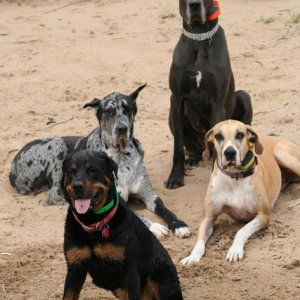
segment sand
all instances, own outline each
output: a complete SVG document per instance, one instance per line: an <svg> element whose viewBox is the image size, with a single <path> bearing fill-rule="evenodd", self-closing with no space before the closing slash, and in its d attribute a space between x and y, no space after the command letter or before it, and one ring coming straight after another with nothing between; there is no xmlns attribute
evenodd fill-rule
<svg viewBox="0 0 300 300"><path fill-rule="evenodd" d="M195 241L204 195L210 174L210 166L200 166L189 171L183 188L172 190L165 189L163 184L171 169L173 146L173 139L168 127L169 98L168 76L173 50L180 34L181 22L178 11L178 1L172 0L143 1L136 0L64 1L45 0L5 1L0 2L0 118L1 122L0 143L0 299L61 299L66 269L62 248L64 222L67 206L43 206L46 194L42 193L35 196L24 196L17 194L7 181L12 158L24 144L36 138L66 135L86 135L98 125L93 110L85 110L81 107L95 97L103 97L113 91L129 94L140 84L147 82L147 87L138 98L138 113L135 126L135 135L142 143L145 153L145 161L153 186L168 207L189 224L193 233L189 239L181 240L171 234L162 242L173 258L178 270L185 299L300 299L300 205L293 206L300 197L300 185L294 185L283 191L274 209L269 228L254 235L245 246L245 261L233 264L228 263L225 258L237 230L242 226L225 216L218 220L215 231L207 246L207 252L199 264L189 268L182 268L178 262L189 253ZM261 135L278 134L300 144L299 96L300 86L300 23L294 23L289 12L300 13L300 1L284 0L222 0L221 4L222 14L219 20L226 33L237 89L246 89L251 95L254 108L253 126ZM81 293L81 299L113 299L111 294L95 287L88 278ZM49 118L62 123L52 126L46 126Z"/></svg>

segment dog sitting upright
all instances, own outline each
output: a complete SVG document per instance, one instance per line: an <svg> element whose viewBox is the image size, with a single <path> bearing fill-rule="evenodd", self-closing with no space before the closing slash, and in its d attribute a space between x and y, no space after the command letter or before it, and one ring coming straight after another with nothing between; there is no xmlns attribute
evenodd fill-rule
<svg viewBox="0 0 300 300"><path fill-rule="evenodd" d="M118 165L119 187L122 198L127 202L129 196L133 195L144 202L147 209L161 217L177 237L186 237L190 235L190 228L165 207L162 201L154 191L151 185L143 160L144 153L138 140L133 137L134 121L137 110L136 100L140 92L146 85L142 85L128 96L117 92L112 93L100 100L96 98L83 107L92 107L96 109L99 126L86 137L56 137L32 141L24 146L17 154L13 160L9 177L11 183L19 193L24 194L38 193L44 188L48 189L47 205L64 204L65 200L61 194L62 166L64 160L68 153L82 149L88 149L106 152ZM150 229L159 237L166 235L169 230L164 226L152 221L141 214L140 217Z"/></svg>
<svg viewBox="0 0 300 300"><path fill-rule="evenodd" d="M191 166L198 164L205 147L204 140L205 133L217 123L225 119L236 119L250 125L252 118L252 107L250 97L245 91L236 91L224 31L218 23L219 8L217 1L209 0L179 0L180 12L183 19L183 32L177 44L173 54L173 60L170 71L169 83L172 94L170 104L169 125L174 138L173 166L165 187L170 189L177 188L184 185L184 164ZM184 146L188 157L185 162Z"/></svg>
<svg viewBox="0 0 300 300"><path fill-rule="evenodd" d="M300 181L300 148L294 144L282 138L269 136L260 139L251 127L238 121L228 120L216 124L206 135L206 149L204 153L204 159L208 159L212 149L217 154L204 202L204 215L199 228L198 239L191 254L180 262L185 265L200 261L205 251L205 244L213 232L213 225L218 216L222 213L226 213L235 220L248 223L237 232L226 258L229 262L235 262L244 258L244 245L252 234L268 226L272 209L279 195L282 185L282 177L286 184L295 181Z"/></svg>
<svg viewBox="0 0 300 300"><path fill-rule="evenodd" d="M182 300L182 295L176 269L168 253L156 238L146 227L139 218L128 209L123 200L118 194L116 178L114 174L117 174L117 164L103 152L87 150L82 150L67 157L64 163L64 187L65 197L70 205L66 219L64 241L64 251L68 268L65 283L63 300L78 299L87 274L91 276L95 285L110 291L119 299L138 300L143 299L152 300Z"/></svg>

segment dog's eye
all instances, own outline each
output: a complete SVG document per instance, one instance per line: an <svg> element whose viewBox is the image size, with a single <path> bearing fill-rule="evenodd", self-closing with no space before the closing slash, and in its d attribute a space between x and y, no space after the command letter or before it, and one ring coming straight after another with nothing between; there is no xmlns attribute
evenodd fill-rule
<svg viewBox="0 0 300 300"><path fill-rule="evenodd" d="M235 138L238 140L242 140L244 137L245 136L243 132L239 132L237 133Z"/></svg>
<svg viewBox="0 0 300 300"><path fill-rule="evenodd" d="M130 108L127 106L123 106L123 113L126 114L130 113Z"/></svg>
<svg viewBox="0 0 300 300"><path fill-rule="evenodd" d="M67 172L72 175L76 174L77 170L78 169L74 167L70 167L72 168L69 168Z"/></svg>
<svg viewBox="0 0 300 300"><path fill-rule="evenodd" d="M107 108L109 109L105 109L105 113L112 115L116 114L115 113L115 110L111 108Z"/></svg>
<svg viewBox="0 0 300 300"><path fill-rule="evenodd" d="M215 135L215 139L220 142L221 141L225 140L224 139L223 135L220 133L218 133Z"/></svg>
<svg viewBox="0 0 300 300"><path fill-rule="evenodd" d="M87 170L88 175L92 177L96 175L97 175L97 169L93 167L89 167Z"/></svg>

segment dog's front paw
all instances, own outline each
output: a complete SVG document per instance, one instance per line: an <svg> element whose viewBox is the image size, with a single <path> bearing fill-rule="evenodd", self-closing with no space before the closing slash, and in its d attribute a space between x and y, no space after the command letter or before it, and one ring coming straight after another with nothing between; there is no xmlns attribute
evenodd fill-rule
<svg viewBox="0 0 300 300"><path fill-rule="evenodd" d="M190 237L191 233L191 231L189 227L187 226L183 227L176 228L174 233L176 237L183 238Z"/></svg>
<svg viewBox="0 0 300 300"><path fill-rule="evenodd" d="M174 175L172 172L168 179L165 183L165 187L168 189L175 189L184 186L184 176L182 175Z"/></svg>
<svg viewBox="0 0 300 300"><path fill-rule="evenodd" d="M65 199L65 198L62 197L58 195L54 197L52 196L48 196L44 204L45 206L60 205L65 205L67 203Z"/></svg>
<svg viewBox="0 0 300 300"><path fill-rule="evenodd" d="M198 257L200 256L195 256L191 254L191 255L184 258L180 261L180 264L184 266L186 266L197 263L200 261L201 257L202 256Z"/></svg>
<svg viewBox="0 0 300 300"><path fill-rule="evenodd" d="M226 258L230 263L233 262L241 261L242 260L244 256L244 252L243 247L242 245L234 244L230 247L230 248L227 254Z"/></svg>
<svg viewBox="0 0 300 300"><path fill-rule="evenodd" d="M205 252L205 241L203 240L198 240L193 249L190 255L181 260L180 263L181 264L185 266L195 263L198 263L204 254Z"/></svg>
<svg viewBox="0 0 300 300"><path fill-rule="evenodd" d="M198 164L199 160L194 159L196 158L190 157L186 159L185 162L185 166L187 169L191 169L192 167L196 167Z"/></svg>
<svg viewBox="0 0 300 300"><path fill-rule="evenodd" d="M156 237L160 239L161 238L162 238L166 237L169 233L169 229L165 226L158 223L152 223L149 228L149 229Z"/></svg>

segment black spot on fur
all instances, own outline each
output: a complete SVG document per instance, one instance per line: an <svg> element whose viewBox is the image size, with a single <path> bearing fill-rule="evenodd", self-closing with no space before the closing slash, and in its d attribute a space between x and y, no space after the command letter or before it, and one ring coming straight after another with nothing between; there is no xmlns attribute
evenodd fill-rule
<svg viewBox="0 0 300 300"><path fill-rule="evenodd" d="M48 150L51 150L52 148L50 144L48 147Z"/></svg>
<svg viewBox="0 0 300 300"><path fill-rule="evenodd" d="M34 161L30 160L27 162L27 166L30 168L33 162ZM26 182L26 184L27 184L27 183Z"/></svg>
<svg viewBox="0 0 300 300"><path fill-rule="evenodd" d="M60 152L57 157L59 160L64 160L65 156L65 152Z"/></svg>

